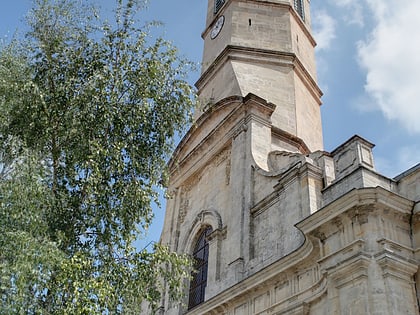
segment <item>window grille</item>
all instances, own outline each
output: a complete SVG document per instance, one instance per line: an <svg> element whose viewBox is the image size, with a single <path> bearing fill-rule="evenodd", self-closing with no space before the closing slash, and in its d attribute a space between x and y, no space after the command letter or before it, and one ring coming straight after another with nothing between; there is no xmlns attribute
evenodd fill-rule
<svg viewBox="0 0 420 315"><path fill-rule="evenodd" d="M194 248L193 256L194 262L194 270L192 273L192 278L190 284L189 295L188 310L204 302L205 294L205 290L207 283L208 265L209 245L206 238L210 235L212 231L212 227L207 227L200 235L198 239Z"/></svg>
<svg viewBox="0 0 420 315"><path fill-rule="evenodd" d="M305 20L304 9L304 7L303 0L294 0L294 5L295 9L299 15L302 19L303 20Z"/></svg>
<svg viewBox="0 0 420 315"><path fill-rule="evenodd" d="M222 7L225 2L225 0L215 0L214 13L217 13L221 7Z"/></svg>

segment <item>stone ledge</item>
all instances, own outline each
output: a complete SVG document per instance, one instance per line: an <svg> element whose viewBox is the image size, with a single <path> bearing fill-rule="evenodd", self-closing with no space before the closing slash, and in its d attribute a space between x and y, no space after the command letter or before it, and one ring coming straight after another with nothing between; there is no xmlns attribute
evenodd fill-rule
<svg viewBox="0 0 420 315"><path fill-rule="evenodd" d="M386 206L388 210L392 210L400 214L407 215L411 215L411 213L413 202L381 187L371 187L367 188L363 188L353 189L343 195L322 208L307 218L295 225L307 235L322 225L336 217L350 210L355 207L359 207L363 205L373 205L378 204Z"/></svg>
<svg viewBox="0 0 420 315"><path fill-rule="evenodd" d="M392 277L409 282L412 282L412 277L418 270L418 265L397 255L389 251L385 250L375 255L376 260L381 267L383 272L383 277Z"/></svg>
<svg viewBox="0 0 420 315"><path fill-rule="evenodd" d="M404 257L408 259L413 259L414 255L414 253L413 249L409 247L385 238L381 238L376 241L382 246L383 251L386 251L390 253L394 253L396 252L399 254L395 254L401 257Z"/></svg>
<svg viewBox="0 0 420 315"><path fill-rule="evenodd" d="M328 274L328 278L332 278L335 282L336 288L340 288L346 286L350 282L364 278L368 278L368 268L371 262L371 257L363 252L359 253L346 259L346 260L339 263L334 266L330 267L325 270L325 273Z"/></svg>
<svg viewBox="0 0 420 315"><path fill-rule="evenodd" d="M323 257L316 262L320 264L321 265L328 265L329 263L337 265L337 264L341 264L350 259L361 252L366 242L362 239L357 239L346 246L341 248L341 249L328 255ZM338 258L336 257L341 256L341 259L337 259L337 261L333 262L334 258ZM350 256L349 253L353 253ZM332 268L330 267L325 267L328 268Z"/></svg>

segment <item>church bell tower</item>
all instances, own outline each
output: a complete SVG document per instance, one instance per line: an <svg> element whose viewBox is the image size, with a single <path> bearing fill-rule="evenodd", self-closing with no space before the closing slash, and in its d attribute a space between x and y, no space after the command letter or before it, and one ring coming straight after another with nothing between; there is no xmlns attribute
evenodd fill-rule
<svg viewBox="0 0 420 315"><path fill-rule="evenodd" d="M321 103L320 98L322 94L316 83L316 72L314 50L316 44L311 32L310 0L255 0L251 1L229 0L209 0L208 4L206 26L202 36L204 40L204 48L201 77L196 84L202 105L201 110L196 112L196 117L222 99L235 95L244 96L251 93L277 106L271 117L272 126L301 139L311 152L323 148L320 108Z"/></svg>

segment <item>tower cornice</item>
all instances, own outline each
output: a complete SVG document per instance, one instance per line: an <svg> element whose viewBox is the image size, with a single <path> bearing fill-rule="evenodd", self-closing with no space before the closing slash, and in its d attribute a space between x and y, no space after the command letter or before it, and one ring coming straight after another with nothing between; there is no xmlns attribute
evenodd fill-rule
<svg viewBox="0 0 420 315"><path fill-rule="evenodd" d="M227 61L232 60L277 66L284 66L296 69L296 72L303 81L313 96L317 101L320 106L322 103L320 98L323 94L321 90L314 79L299 59L294 53L256 48L231 45L227 45L225 48L201 76L195 84L195 85L199 91L204 88L209 81L211 81L221 68Z"/></svg>

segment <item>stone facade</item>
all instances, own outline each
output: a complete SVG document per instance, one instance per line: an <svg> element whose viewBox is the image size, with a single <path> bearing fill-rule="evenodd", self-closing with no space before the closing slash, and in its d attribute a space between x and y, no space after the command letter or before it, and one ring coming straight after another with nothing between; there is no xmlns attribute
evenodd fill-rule
<svg viewBox="0 0 420 315"><path fill-rule="evenodd" d="M208 238L209 250L207 279L204 302L187 310L188 298L181 304L173 304L165 297L162 301L162 314L224 314L228 315L273 314L300 314L304 315L345 314L418 314L420 275L418 269L420 258L420 164L392 180L376 172L371 143L358 136L353 137L332 152L323 151L319 109L321 92L317 89L313 56L314 42L310 34L309 0L304 0L305 21L294 11L294 1L267 0L226 0L218 12L214 13L214 1L210 0L206 28L203 34L205 45L203 73L197 85L203 102L213 99L197 113L195 123L179 144L169 164L171 175L165 220L161 241L178 253L192 253L197 239L204 228L211 227L213 231ZM223 28L214 39L209 37L216 19L223 14L225 19ZM242 29L238 21L246 21L246 27ZM254 25L256 34L249 34Z"/></svg>

